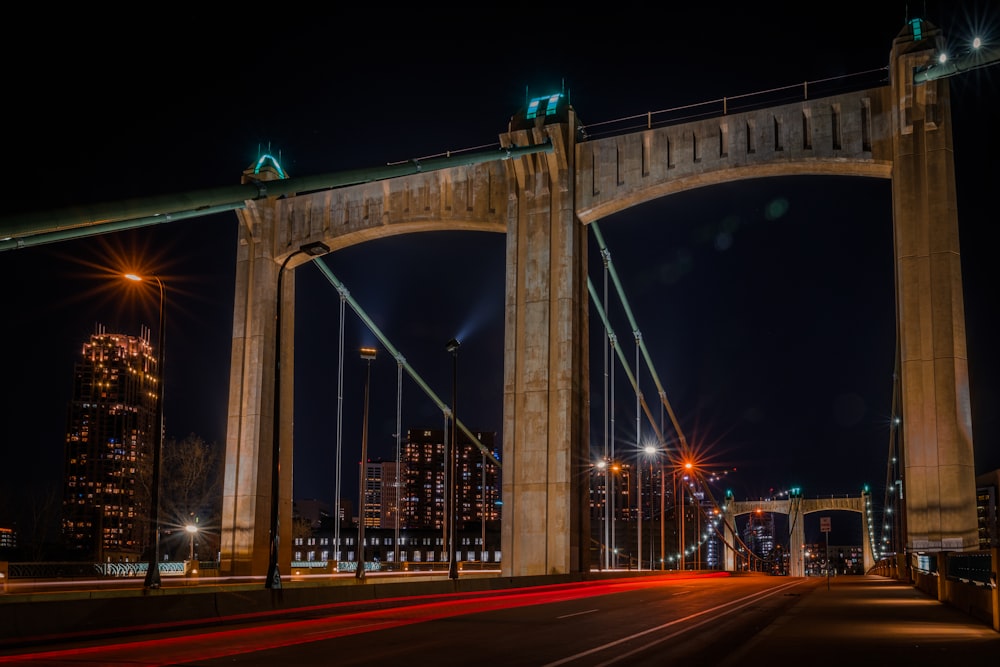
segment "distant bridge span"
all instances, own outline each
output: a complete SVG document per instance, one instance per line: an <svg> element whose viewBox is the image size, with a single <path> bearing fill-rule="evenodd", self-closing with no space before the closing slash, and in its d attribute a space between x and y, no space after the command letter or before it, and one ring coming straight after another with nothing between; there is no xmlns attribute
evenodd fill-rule
<svg viewBox="0 0 1000 667"><path fill-rule="evenodd" d="M907 547L918 551L978 549L973 456L948 81L914 84L912 71L931 62L943 36L925 23L925 39L916 42L908 26L893 42L887 86L588 141L573 109L560 102L553 115L516 115L500 141L505 148L553 144L551 151L328 190L248 201L237 213L240 221L221 564L227 575L264 574L267 565L270 508L276 302L279 268L287 259L289 268L311 259L298 248L318 240L335 249L386 236L433 230L475 230L507 234L502 473L502 575L510 577L589 570L588 487L579 471L589 466L587 224L635 205L678 192L739 179L808 174L891 178L905 447ZM293 272L284 281L281 358L280 481L280 561L287 572L291 548Z"/></svg>
<svg viewBox="0 0 1000 667"><path fill-rule="evenodd" d="M793 496L787 499L769 499L754 501L735 501L732 497L727 498L724 507L723 538L725 544L730 545L736 544L732 532L736 517L760 511L787 515L789 528L789 575L794 576L804 576L804 515L822 511L850 511L860 513L862 525L863 562L864 572L868 572L875 564L872 530L871 501L870 493L866 491L859 497L838 497L809 499L798 496ZM725 549L725 570L732 571L736 570L736 555L732 549Z"/></svg>

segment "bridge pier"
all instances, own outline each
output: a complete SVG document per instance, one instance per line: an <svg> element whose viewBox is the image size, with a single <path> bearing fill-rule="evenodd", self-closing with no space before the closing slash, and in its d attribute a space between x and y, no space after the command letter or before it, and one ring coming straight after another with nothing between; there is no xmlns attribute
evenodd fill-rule
<svg viewBox="0 0 1000 667"><path fill-rule="evenodd" d="M584 572L590 569L589 487L585 471L589 470L589 371L587 261L587 231L575 214L574 164L576 124L575 112L569 108L565 123L544 124L545 118L536 119L532 128L515 130L501 139L504 145L532 145L551 140L557 149L550 155L528 157L508 162L517 196L517 206L511 210L508 223L507 246L502 477L503 517L501 529L501 576L525 576Z"/></svg>
<svg viewBox="0 0 1000 667"><path fill-rule="evenodd" d="M979 548L975 493L976 489L956 194L949 80L941 79L917 85L912 78L915 68L931 64L936 53L944 50L942 31L924 22L925 39L916 42L909 27L894 40L890 66L894 99L892 188L899 362L901 378L906 545L908 551L974 550Z"/></svg>

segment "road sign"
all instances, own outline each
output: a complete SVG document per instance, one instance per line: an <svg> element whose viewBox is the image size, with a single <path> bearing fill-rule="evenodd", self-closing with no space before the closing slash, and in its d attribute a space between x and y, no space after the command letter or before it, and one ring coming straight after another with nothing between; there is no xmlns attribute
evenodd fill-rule
<svg viewBox="0 0 1000 667"><path fill-rule="evenodd" d="M831 532L831 521L830 517L820 517L820 526L821 532L827 533Z"/></svg>

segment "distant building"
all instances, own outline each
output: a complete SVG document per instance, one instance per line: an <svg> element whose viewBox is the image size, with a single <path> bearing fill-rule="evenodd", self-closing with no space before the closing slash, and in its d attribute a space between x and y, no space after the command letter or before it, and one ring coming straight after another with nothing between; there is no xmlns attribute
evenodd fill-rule
<svg viewBox="0 0 1000 667"><path fill-rule="evenodd" d="M400 489L403 482L403 466L393 461L381 463L380 475L382 481L380 499L380 528L391 528L402 527L401 514L402 510Z"/></svg>
<svg viewBox="0 0 1000 667"><path fill-rule="evenodd" d="M980 549L987 549L1000 546L1000 537L998 529L998 499L1000 487L1000 470L996 470L976 477L976 487L979 545Z"/></svg>
<svg viewBox="0 0 1000 667"><path fill-rule="evenodd" d="M665 466L634 465L615 460L610 463L600 462L591 467L590 488L591 566L601 568L606 563L613 568L673 569L679 567L681 550L685 551L685 567L689 569L718 569L722 568L722 544L718 529L719 511L703 483L686 475L678 476ZM641 533L637 521L641 515Z"/></svg>
<svg viewBox="0 0 1000 667"><path fill-rule="evenodd" d="M365 463L361 510L353 523L364 520L366 563L446 564L444 500L446 493L444 430L440 429L409 429L401 446L398 488L396 461L370 460ZM461 561L499 562L500 482L499 469L468 436L462 434L457 438L456 511L456 550L461 552ZM333 517L319 513L320 523L309 537L296 537L293 542L293 561L319 563L336 560L349 569L357 560L357 532L345 529L345 518L352 516L350 499L340 499L340 522ZM475 432L476 440L496 457L494 432ZM296 501L297 516L312 518L318 514L308 511L314 501ZM399 545L395 543L397 528L399 533Z"/></svg>
<svg viewBox="0 0 1000 667"><path fill-rule="evenodd" d="M386 463L381 460L372 461L370 460L365 463L364 486L362 499L361 518L366 528L376 528L383 527L383 520L385 507L383 502L384 490L386 478L383 474Z"/></svg>
<svg viewBox="0 0 1000 667"><path fill-rule="evenodd" d="M804 572L806 576L824 576L828 574L850 574L859 575L864 574L864 566L863 547L859 545L829 545L829 547L824 543L812 543L804 545L803 555L804 563Z"/></svg>
<svg viewBox="0 0 1000 667"><path fill-rule="evenodd" d="M82 347L81 359L75 364L72 396L68 409L65 445L62 538L69 553L81 560L110 561L135 561L141 558L146 539L150 501L150 487L157 401L159 395L157 362L147 328L140 337L109 333L100 327Z"/></svg>
<svg viewBox="0 0 1000 667"><path fill-rule="evenodd" d="M408 429L403 449L401 526L408 528L444 528L444 502L446 491L444 429ZM457 437L456 514L457 526L461 529L467 524L500 520L500 471L465 434L460 432ZM499 459L495 447L495 432L474 432L479 443Z"/></svg>
<svg viewBox="0 0 1000 667"><path fill-rule="evenodd" d="M749 514L746 528L744 532L744 541L752 553L764 559L770 555L775 545L775 538L774 517L772 513L758 510Z"/></svg>
<svg viewBox="0 0 1000 667"><path fill-rule="evenodd" d="M395 543L395 530L391 528L365 528L365 561L369 569L391 570L444 569L448 564L442 531L428 528L400 528L399 543ZM335 571L352 571L356 566L358 556L356 532L346 531L340 534L340 557L335 568L333 564L335 552L333 530L327 525L308 536L293 537L292 553L293 570L303 564L321 564ZM459 568L464 569L478 569L498 566L501 559L499 525L487 524L485 531L471 524L456 532L456 549L459 553Z"/></svg>
<svg viewBox="0 0 1000 667"><path fill-rule="evenodd" d="M0 526L0 555L6 550L11 550L17 547L17 533L15 529L9 526Z"/></svg>

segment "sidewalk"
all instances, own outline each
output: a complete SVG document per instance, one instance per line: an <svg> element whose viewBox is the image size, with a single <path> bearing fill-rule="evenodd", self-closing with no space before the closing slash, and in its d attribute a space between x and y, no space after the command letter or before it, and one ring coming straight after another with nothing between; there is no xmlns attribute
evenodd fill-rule
<svg viewBox="0 0 1000 667"><path fill-rule="evenodd" d="M766 628L720 667L743 667L766 660L768 664L806 664L811 667L855 665L887 665L907 667L956 667L993 665L1000 664L1000 634L987 625L946 604L928 596L910 584L879 576L851 576L831 578L806 595L771 625Z"/></svg>

